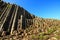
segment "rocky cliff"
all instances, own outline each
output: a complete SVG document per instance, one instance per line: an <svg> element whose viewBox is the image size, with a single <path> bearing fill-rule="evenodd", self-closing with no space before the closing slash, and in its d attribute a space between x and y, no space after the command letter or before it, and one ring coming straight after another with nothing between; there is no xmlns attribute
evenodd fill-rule
<svg viewBox="0 0 60 40"><path fill-rule="evenodd" d="M47 19L36 17L36 16L31 14L26 10L22 7L18 6L15 4L6 3L2 1L0 1L0 39L3 40L60 40L60 20L52 19Z"/></svg>

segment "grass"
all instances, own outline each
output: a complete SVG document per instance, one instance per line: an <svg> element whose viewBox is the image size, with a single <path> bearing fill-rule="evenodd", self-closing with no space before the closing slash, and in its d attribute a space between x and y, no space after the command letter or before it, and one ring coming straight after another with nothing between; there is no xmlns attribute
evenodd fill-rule
<svg viewBox="0 0 60 40"><path fill-rule="evenodd" d="M44 39L45 40L49 38L49 36L47 35L45 36L41 35L39 36L32 36L32 39L36 39L43 40Z"/></svg>
<svg viewBox="0 0 60 40"><path fill-rule="evenodd" d="M50 34L56 31L57 29L58 28L51 26L53 27L47 28L46 29L45 35L46 34Z"/></svg>

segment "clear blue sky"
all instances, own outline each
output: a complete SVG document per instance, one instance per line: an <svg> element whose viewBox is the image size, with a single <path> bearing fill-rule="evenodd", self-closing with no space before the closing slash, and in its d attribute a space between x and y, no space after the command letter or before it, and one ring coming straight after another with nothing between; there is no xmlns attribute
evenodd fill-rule
<svg viewBox="0 0 60 40"><path fill-rule="evenodd" d="M51 18L60 19L60 0L4 0L4 1L16 4L23 7L25 9L31 13L39 17L47 18Z"/></svg>

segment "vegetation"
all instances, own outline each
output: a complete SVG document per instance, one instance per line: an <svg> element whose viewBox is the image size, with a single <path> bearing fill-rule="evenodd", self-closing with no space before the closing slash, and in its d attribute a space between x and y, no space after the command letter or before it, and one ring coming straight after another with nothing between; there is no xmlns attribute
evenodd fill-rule
<svg viewBox="0 0 60 40"><path fill-rule="evenodd" d="M18 18L16 17L16 19L18 19L17 21L14 22L14 24L17 22L17 25L13 25L18 27L15 28L15 27L13 27L14 28L13 33L12 33L13 35L8 34L8 35L3 35L9 33L5 31L1 33L0 35L2 34L3 36L0 36L0 39L4 39L4 40L7 39L7 40L60 40L60 20L56 20L56 19L44 19L44 18L38 18L38 17L35 17L35 18L32 17L33 18L28 20L28 18L25 19L27 20L28 23L27 24L28 26L25 25L26 27L23 26L20 26L22 24L21 19L19 18L21 15L18 15L19 17ZM7 27L10 28L11 31L11 27L10 27L12 25L12 23L14 20L13 21L15 15L11 16L13 13L15 14L15 11L13 10L13 12L12 11L10 15L8 15L9 17L7 17L7 21L3 23L7 25L8 24L8 26ZM29 18L31 17L30 14L27 13L24 17L22 17L22 20L25 16L28 15L27 17L29 16ZM9 4L7 5L8 8L11 8L12 6ZM2 30L6 27L3 25L3 29ZM22 12L19 13L25 13L21 10ZM9 19L10 16L13 18ZM26 21L24 19L25 22L23 24L24 25ZM19 12L21 8L19 9L19 11L17 10ZM9 22L8 22L8 19L9 19ZM10 25L8 23L11 23ZM14 7L15 9L17 8ZM24 27L24 29L22 27ZM3 24L1 23L1 24ZM18 7L18 6L17 6ZM24 15L24 14L23 14ZM19 18L19 19L18 19ZM9 26L9 27L8 27ZM10 31L9 32L10 32Z"/></svg>

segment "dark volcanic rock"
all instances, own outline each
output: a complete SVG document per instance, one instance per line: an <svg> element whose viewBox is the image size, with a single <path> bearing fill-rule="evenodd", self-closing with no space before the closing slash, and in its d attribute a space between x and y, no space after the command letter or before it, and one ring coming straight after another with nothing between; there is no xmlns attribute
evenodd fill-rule
<svg viewBox="0 0 60 40"><path fill-rule="evenodd" d="M60 20L47 19L39 18L34 15L31 14L23 8L14 4L6 3L0 0L0 40L60 40Z"/></svg>
<svg viewBox="0 0 60 40"><path fill-rule="evenodd" d="M28 12L24 9L22 7L20 7L14 4L12 5L8 3L5 3L6 2L0 1L0 11L2 12L0 13L0 23L1 25L0 25L0 31L6 31L6 32L9 32L12 35L12 34L14 30L19 30L17 29L20 26L20 29L25 29L28 25L31 25L31 23L30 22L32 22L32 20L30 20L36 17ZM3 32L3 35L5 32ZM19 24L18 22L20 22ZM19 21L19 20L21 20ZM29 24L27 25L27 24ZM20 25L18 26L18 25ZM21 17L22 16L22 17Z"/></svg>

